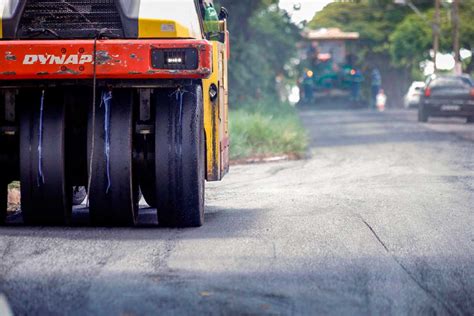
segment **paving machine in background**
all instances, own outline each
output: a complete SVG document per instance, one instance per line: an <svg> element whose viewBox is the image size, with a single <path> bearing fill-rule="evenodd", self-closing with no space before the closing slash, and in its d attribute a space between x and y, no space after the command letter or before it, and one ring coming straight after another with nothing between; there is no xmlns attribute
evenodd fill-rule
<svg viewBox="0 0 474 316"><path fill-rule="evenodd" d="M317 30L306 30L303 34L303 38L307 41L303 43L301 53L301 60L305 68L304 72L300 80L302 87L301 91L303 92L302 99L306 102L310 102L323 97L347 97L354 101L359 101L361 86L364 78L361 72L355 65L355 55L351 53L351 47L350 43L356 41L359 37L359 33L345 33L338 29L321 29Z"/></svg>

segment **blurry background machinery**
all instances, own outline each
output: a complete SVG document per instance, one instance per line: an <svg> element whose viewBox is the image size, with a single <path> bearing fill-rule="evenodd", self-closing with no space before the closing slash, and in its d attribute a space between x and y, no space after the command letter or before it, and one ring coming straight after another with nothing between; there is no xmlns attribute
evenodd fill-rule
<svg viewBox="0 0 474 316"><path fill-rule="evenodd" d="M354 56L351 52L351 47L350 43L359 39L359 34L354 32L346 33L341 31L339 28L330 29L308 30L303 33L304 42L302 46L301 59L305 67L305 70L301 80L303 87L303 93L302 100L308 102L312 101L314 97L329 96L344 96L349 97L355 101L360 98L360 87L364 79L361 72L356 65Z"/></svg>

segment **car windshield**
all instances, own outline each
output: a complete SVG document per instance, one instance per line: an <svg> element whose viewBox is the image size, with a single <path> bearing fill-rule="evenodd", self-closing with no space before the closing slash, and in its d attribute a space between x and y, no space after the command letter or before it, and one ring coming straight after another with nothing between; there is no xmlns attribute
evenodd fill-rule
<svg viewBox="0 0 474 316"><path fill-rule="evenodd" d="M453 88L470 88L472 87L472 83L468 78L462 77L441 77L436 79L435 79L431 82L430 87L435 88L444 88L448 87Z"/></svg>

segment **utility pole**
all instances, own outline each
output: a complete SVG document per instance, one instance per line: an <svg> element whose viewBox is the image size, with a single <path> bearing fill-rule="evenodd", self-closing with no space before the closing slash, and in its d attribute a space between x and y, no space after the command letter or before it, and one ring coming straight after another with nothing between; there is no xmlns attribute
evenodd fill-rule
<svg viewBox="0 0 474 316"><path fill-rule="evenodd" d="M460 0L453 0L452 14L453 32L453 44L455 63L455 70L456 74L460 75L462 72L462 66L460 56L460 27L459 6Z"/></svg>
<svg viewBox="0 0 474 316"><path fill-rule="evenodd" d="M440 0L435 0L435 20L433 26L433 40L434 60L434 67L435 73L437 70L437 65L436 60L437 62L437 56L439 52L440 40L440 30L441 26L440 17Z"/></svg>

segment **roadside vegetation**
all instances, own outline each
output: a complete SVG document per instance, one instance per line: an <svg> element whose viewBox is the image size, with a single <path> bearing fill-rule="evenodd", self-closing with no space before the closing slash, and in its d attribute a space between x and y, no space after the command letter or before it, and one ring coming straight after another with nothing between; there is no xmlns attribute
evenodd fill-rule
<svg viewBox="0 0 474 316"><path fill-rule="evenodd" d="M302 126L299 118L294 108L288 104L284 103L263 101L244 104L237 109L231 110L230 114L231 148L231 160L239 160L249 158L266 158L272 156L285 156L291 158L300 158L304 156L308 143L308 137L306 131Z"/></svg>
<svg viewBox="0 0 474 316"><path fill-rule="evenodd" d="M308 144L306 133L299 119L296 109L280 99L278 95L275 78L282 77L289 81L296 82L296 71L290 66L292 58L296 57L297 51L295 43L299 42L301 29L293 23L287 13L279 8L276 0L220 0L219 4L224 6L230 11L229 26L231 37L231 55L229 67L231 152L231 159L240 161L249 158L261 158L284 155L293 158L302 157Z"/></svg>

